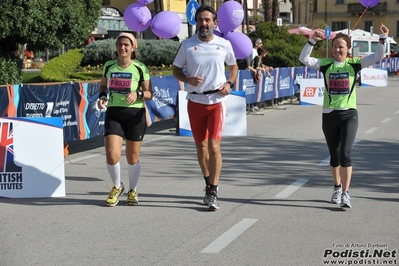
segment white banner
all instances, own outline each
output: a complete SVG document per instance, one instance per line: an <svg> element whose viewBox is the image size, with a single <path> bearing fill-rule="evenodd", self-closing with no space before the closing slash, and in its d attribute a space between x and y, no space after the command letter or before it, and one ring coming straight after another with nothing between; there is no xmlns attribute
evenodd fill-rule
<svg viewBox="0 0 399 266"><path fill-rule="evenodd" d="M65 197L65 178L64 163L63 140L63 122L61 117L45 117L41 118L0 118L0 197L19 198L48 197Z"/></svg>
<svg viewBox="0 0 399 266"><path fill-rule="evenodd" d="M377 86L381 87L389 85L388 84L388 72L387 68L382 69L370 68L365 68L361 70L361 86Z"/></svg>
<svg viewBox="0 0 399 266"><path fill-rule="evenodd" d="M324 79L302 79L300 85L300 105L323 105L323 99L325 86L324 85Z"/></svg>
<svg viewBox="0 0 399 266"><path fill-rule="evenodd" d="M232 91L227 100L227 105L226 116L222 136L247 136L246 104L245 92ZM192 136L191 128L187 111L187 99L186 101L187 91L179 91L178 99L179 111L179 136Z"/></svg>

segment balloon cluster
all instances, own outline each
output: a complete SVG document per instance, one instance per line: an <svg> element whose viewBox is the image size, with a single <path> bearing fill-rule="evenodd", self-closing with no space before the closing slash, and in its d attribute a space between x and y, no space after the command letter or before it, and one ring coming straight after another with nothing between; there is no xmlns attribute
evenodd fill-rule
<svg viewBox="0 0 399 266"><path fill-rule="evenodd" d="M127 7L124 13L124 19L126 26L133 31L137 32L141 32L146 30L150 25L154 34L159 37L167 39L172 38L178 35L181 29L182 21L178 14L174 12L168 11L163 11L157 14L152 19L150 10L148 9L146 5L153 2L155 0L137 0L138 3L133 3Z"/></svg>
<svg viewBox="0 0 399 266"><path fill-rule="evenodd" d="M217 15L219 19L218 25L219 31L214 31L215 35L221 36L226 39L229 40L233 48L233 50L237 59L244 59L248 57L252 52L252 42L248 36L240 32L234 32L235 29L240 26L243 21L244 17L244 11L242 5L236 1L230 0L231 1L224 2L217 11Z"/></svg>
<svg viewBox="0 0 399 266"><path fill-rule="evenodd" d="M145 31L150 25L154 34L158 37L168 39L177 36L181 29L182 24L182 20L175 12L169 11L163 11L155 15L154 18L151 18L151 13L146 5L153 2L155 0L137 0L137 2L130 5L125 9L124 18L125 23L132 31L139 32ZM248 36L240 32L234 32L235 29L240 26L244 18L244 11L241 4L233 0L230 0L223 3L218 10L217 13L219 19L218 26L220 31L214 30L215 35L222 37L230 41L237 59L243 59L249 56L252 52L252 42Z"/></svg>

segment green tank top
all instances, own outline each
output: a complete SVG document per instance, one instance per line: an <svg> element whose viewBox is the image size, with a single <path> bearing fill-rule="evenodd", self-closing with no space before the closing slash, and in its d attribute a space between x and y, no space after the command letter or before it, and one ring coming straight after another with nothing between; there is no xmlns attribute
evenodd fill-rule
<svg viewBox="0 0 399 266"><path fill-rule="evenodd" d="M356 75L361 69L361 58L347 58L345 62L341 65L339 65L331 58L320 59L321 66L319 70L323 73L325 86L323 105L323 109L343 109L348 108L353 109L357 109L356 100Z"/></svg>
<svg viewBox="0 0 399 266"><path fill-rule="evenodd" d="M108 107L127 107L144 108L144 99L137 99L134 104L127 104L125 98L128 93L133 92L140 88L140 84L142 81L149 80L150 76L147 67L142 63L140 61L134 60L132 64L128 67L124 69L120 68L117 63L117 59L105 62L103 74L107 79L108 82L107 87L109 92L109 96Z"/></svg>

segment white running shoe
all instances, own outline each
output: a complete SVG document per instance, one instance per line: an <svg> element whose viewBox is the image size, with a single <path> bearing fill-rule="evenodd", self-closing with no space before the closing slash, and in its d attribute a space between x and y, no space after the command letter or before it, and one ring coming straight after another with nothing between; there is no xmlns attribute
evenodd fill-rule
<svg viewBox="0 0 399 266"><path fill-rule="evenodd" d="M331 203L337 204L341 203L342 188L341 186L339 187L334 187L334 189L331 199Z"/></svg>
<svg viewBox="0 0 399 266"><path fill-rule="evenodd" d="M352 207L350 201L351 198L350 197L348 192L347 191L343 191L342 193L341 200L341 205L339 206L346 208L350 208Z"/></svg>

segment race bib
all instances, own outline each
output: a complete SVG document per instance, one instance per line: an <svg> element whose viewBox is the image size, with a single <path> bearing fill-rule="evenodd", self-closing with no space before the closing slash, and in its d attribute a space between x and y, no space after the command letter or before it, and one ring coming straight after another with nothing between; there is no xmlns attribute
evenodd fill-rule
<svg viewBox="0 0 399 266"><path fill-rule="evenodd" d="M132 78L132 73L120 72L111 72L110 75L108 86L110 92L112 93L116 93L127 94L131 92Z"/></svg>
<svg viewBox="0 0 399 266"><path fill-rule="evenodd" d="M328 91L329 95L346 95L350 93L350 77L348 72L343 72L345 73L331 73L329 74L328 87Z"/></svg>

